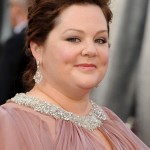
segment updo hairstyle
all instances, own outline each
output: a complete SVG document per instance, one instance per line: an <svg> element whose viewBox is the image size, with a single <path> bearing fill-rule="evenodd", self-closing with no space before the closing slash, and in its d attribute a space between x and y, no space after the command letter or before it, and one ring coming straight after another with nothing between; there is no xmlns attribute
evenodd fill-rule
<svg viewBox="0 0 150 150"><path fill-rule="evenodd" d="M81 5L85 5L90 4L99 6L102 10L106 19L107 23L108 30L109 32L109 25L112 19L112 13L109 6L110 2L110 0L35 0L31 5L28 10L28 26L26 34L26 45L27 53L30 58L30 62L29 63L26 71L24 74L23 79L27 89L27 91L31 89L32 89L35 84L33 77L35 73L37 68L35 59L34 58L32 55L30 48L30 42L32 41L38 44L39 45L43 45L45 42L49 33L53 30L57 23L57 19L63 10L72 5L76 4Z"/></svg>

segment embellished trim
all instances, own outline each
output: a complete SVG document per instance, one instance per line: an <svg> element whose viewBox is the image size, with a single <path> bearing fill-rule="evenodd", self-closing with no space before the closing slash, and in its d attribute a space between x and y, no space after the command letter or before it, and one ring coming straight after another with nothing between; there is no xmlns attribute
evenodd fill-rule
<svg viewBox="0 0 150 150"><path fill-rule="evenodd" d="M43 114L52 116L56 119L62 119L66 121L70 121L78 126L82 127L88 130L92 131L101 126L102 122L107 119L105 112L103 111L101 107L96 104L92 101L91 100L92 106L92 108L88 115L84 116L77 115L71 112L66 111L60 107L57 106L45 101L43 101L37 98L30 96L29 96L24 93L19 93L21 94L16 94L10 101L14 102L14 103L32 108L35 111L39 112Z"/></svg>

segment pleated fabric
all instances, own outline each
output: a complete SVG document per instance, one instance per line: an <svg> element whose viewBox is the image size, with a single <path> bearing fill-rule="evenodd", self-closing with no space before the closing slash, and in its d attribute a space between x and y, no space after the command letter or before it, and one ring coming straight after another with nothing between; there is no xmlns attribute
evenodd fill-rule
<svg viewBox="0 0 150 150"><path fill-rule="evenodd" d="M51 116L45 115L35 111L27 107L16 104L11 102L5 104L0 107L0 150L107 150L102 140L93 132L78 126L71 122L60 119L56 119ZM107 108L103 108L107 115L108 115L108 119L104 121L102 125L96 130L101 133L107 138L111 145L113 150L150 150L137 136L133 134L131 130L127 128L121 120L111 111Z"/></svg>

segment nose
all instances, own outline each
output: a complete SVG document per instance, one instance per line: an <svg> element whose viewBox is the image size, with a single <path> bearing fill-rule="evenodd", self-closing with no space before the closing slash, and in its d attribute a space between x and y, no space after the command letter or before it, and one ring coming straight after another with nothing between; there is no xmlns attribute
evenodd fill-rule
<svg viewBox="0 0 150 150"><path fill-rule="evenodd" d="M95 57L97 53L97 51L96 46L94 42L87 42L82 50L81 55L84 56L91 57Z"/></svg>

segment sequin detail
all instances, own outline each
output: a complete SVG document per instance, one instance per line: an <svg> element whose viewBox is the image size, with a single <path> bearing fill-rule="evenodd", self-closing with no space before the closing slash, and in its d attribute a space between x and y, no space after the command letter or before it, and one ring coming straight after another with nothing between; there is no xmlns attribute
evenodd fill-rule
<svg viewBox="0 0 150 150"><path fill-rule="evenodd" d="M92 108L88 115L84 116L77 115L71 112L66 111L60 107L57 106L45 101L40 100L37 98L29 96L24 93L20 93L18 94L9 101L11 101L20 105L23 105L31 108L35 111L39 112L46 115L50 115L57 119L62 119L68 121L70 121L78 126L82 127L88 130L92 131L101 126L102 122L107 119L105 112L96 104L92 101L91 100L92 106Z"/></svg>

